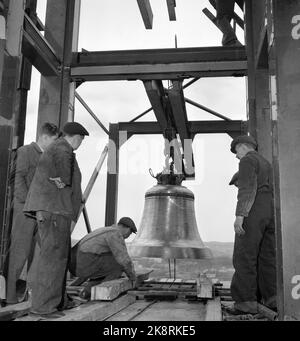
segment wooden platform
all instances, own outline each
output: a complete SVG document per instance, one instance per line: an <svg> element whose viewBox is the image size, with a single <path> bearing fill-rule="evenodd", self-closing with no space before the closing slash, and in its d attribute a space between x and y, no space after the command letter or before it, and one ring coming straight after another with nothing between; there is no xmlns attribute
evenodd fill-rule
<svg viewBox="0 0 300 341"><path fill-rule="evenodd" d="M139 301L131 305L127 308L115 315L108 319L108 321L204 321L206 314L206 305L200 302L190 302L177 300L172 302L168 301L155 301L151 302Z"/></svg>
<svg viewBox="0 0 300 341"><path fill-rule="evenodd" d="M64 311L65 316L55 319L47 319L47 321L99 321L103 320L125 308L131 304L135 303L135 299L129 295L123 295L111 302L104 302L96 301L90 302L83 304L76 308ZM39 319L29 315L16 319L16 321L35 321Z"/></svg>
<svg viewBox="0 0 300 341"><path fill-rule="evenodd" d="M111 321L222 321L222 315L220 297L208 297L208 290L202 290L200 284L205 282L197 280L190 280L162 278L151 278L146 280L133 290L124 290L123 286L120 286L120 280L116 280L116 287L120 288L120 293L117 298L113 299L112 296L110 301L99 300L86 302L76 308L64 311L64 316L53 320L58 321L100 321L104 320ZM30 304L24 303L18 308L14 306L16 321L33 321L42 320L37 317L31 315L23 316L19 316L23 313L27 313L30 308ZM110 288L114 286L113 280L104 284ZM50 318L45 321L53 321ZM107 295L103 298L107 300Z"/></svg>

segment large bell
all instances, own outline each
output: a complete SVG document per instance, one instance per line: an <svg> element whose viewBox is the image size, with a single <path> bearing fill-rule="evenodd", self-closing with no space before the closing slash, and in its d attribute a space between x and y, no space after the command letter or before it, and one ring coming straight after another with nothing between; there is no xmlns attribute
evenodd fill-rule
<svg viewBox="0 0 300 341"><path fill-rule="evenodd" d="M202 259L212 258L212 254L209 248L206 247L200 237L197 226L194 208L194 197L193 192L181 185L162 185L158 184L147 191L145 195L145 201L144 210L141 223L135 239L127 246L132 257L142 257L172 259L183 259L187 258Z"/></svg>

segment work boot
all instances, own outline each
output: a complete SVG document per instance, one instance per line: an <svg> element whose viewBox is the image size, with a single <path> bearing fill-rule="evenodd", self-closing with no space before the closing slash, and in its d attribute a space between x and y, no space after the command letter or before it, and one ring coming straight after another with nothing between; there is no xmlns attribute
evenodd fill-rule
<svg viewBox="0 0 300 341"><path fill-rule="evenodd" d="M268 299L264 300L262 300L262 304L269 308L270 309L276 312L277 312L277 297L275 296L273 296Z"/></svg>
<svg viewBox="0 0 300 341"><path fill-rule="evenodd" d="M230 19L226 17L224 17L220 19L217 19L217 24L219 28L222 32L223 33L222 44L224 46L243 46L238 40L234 31L230 23Z"/></svg>

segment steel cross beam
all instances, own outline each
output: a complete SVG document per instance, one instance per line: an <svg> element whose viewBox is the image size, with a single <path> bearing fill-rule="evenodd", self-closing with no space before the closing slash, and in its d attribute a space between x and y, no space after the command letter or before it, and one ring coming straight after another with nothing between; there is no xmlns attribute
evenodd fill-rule
<svg viewBox="0 0 300 341"><path fill-rule="evenodd" d="M153 109L158 122L162 129L163 130L167 128L168 127L168 123L167 118L165 111L164 99L165 95L163 86L161 81L157 80L152 80L154 81L146 81L144 82L144 86Z"/></svg>
<svg viewBox="0 0 300 341"><path fill-rule="evenodd" d="M176 4L176 0L166 0L167 1L168 13L170 22L171 21L176 21L176 14L175 10Z"/></svg>
<svg viewBox="0 0 300 341"><path fill-rule="evenodd" d="M22 52L24 55L41 74L45 76L58 76L61 63L60 59L57 56L55 51L43 36L39 30L27 14L25 12L24 17L24 28L22 46Z"/></svg>
<svg viewBox="0 0 300 341"><path fill-rule="evenodd" d="M167 100L166 94L161 80L153 80L151 81L145 81L144 84L149 100L151 104L159 125L164 136L166 129L171 127L171 122L168 121L168 117L167 113L170 109L170 106ZM174 148L174 154L176 160L182 160L182 155L178 141L175 139L173 140Z"/></svg>
<svg viewBox="0 0 300 341"><path fill-rule="evenodd" d="M185 172L188 177L194 177L194 167L192 145L192 141L191 136L188 125L188 121L185 103L183 92L182 81L176 81L178 80L172 82L172 87L167 90L168 98L171 105L172 113L172 117L174 120L175 126L180 137L184 155L184 168Z"/></svg>
<svg viewBox="0 0 300 341"><path fill-rule="evenodd" d="M146 29L152 29L153 19L153 14L149 0L137 0L138 5L144 24Z"/></svg>
<svg viewBox="0 0 300 341"><path fill-rule="evenodd" d="M243 76L247 75L247 59L245 47L202 47L200 48L182 48L133 50L115 51L101 51L73 53L70 75L73 81L95 81L118 80L148 80L179 79L194 77L213 77L236 76Z"/></svg>
<svg viewBox="0 0 300 341"><path fill-rule="evenodd" d="M226 133L233 137L247 133L247 122L239 120L226 121L220 120L211 120L209 121L189 121L188 124L189 129L192 135L201 134L222 133ZM162 134L163 132L158 122L119 122L119 131L127 131L128 135L158 134Z"/></svg>

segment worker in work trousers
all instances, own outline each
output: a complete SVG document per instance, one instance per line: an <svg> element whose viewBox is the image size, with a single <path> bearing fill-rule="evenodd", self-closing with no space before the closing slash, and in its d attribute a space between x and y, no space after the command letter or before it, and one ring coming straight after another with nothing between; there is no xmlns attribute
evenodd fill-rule
<svg viewBox="0 0 300 341"><path fill-rule="evenodd" d="M62 310L68 308L65 301L65 293L66 275L70 249L70 228L72 220L76 220L80 207L82 198L81 185L81 174L73 151L78 149L82 142L85 136L89 134L83 126L76 122L69 122L63 127L64 136L55 141L42 155L31 184L24 208L24 213L35 214L38 224L38 231L40 239L40 253L37 265L32 293L32 302L31 313L54 318L64 314L57 312L58 309Z"/></svg>
<svg viewBox="0 0 300 341"><path fill-rule="evenodd" d="M212 5L216 7L217 19L217 25L223 34L222 43L223 46L243 46L238 40L234 30L230 23L233 18L234 14L234 7L236 2L243 11L244 0L209 0Z"/></svg>
<svg viewBox="0 0 300 341"><path fill-rule="evenodd" d="M250 136L243 135L234 139L231 144L231 151L240 159L238 177L238 200L236 210L236 217L234 225L235 233L235 239L233 257L233 264L235 271L231 284L231 292L234 302L234 309L228 312L235 314L249 313L254 314L258 312L257 302L260 301L271 309L276 309L276 271L275 248L275 233L274 220L273 197L272 169L270 163L256 151L257 147L256 141Z"/></svg>
<svg viewBox="0 0 300 341"><path fill-rule="evenodd" d="M25 285L19 289L20 285L25 281L19 280L22 270L27 260L27 272L29 271L34 254L37 225L36 220L30 217L25 216L23 212L24 204L40 157L45 149L58 138L58 129L56 125L49 123L45 123L40 130L38 140L28 145L24 145L17 150L17 155L15 167L14 207L14 215L11 236L9 255L7 282L7 297L6 302L9 304L16 304L19 300L18 295L24 298Z"/></svg>
<svg viewBox="0 0 300 341"><path fill-rule="evenodd" d="M99 228L84 237L73 247L71 252L70 271L74 276L79 277L79 282L76 284L79 285L88 279L90 280L85 288L86 297L90 296L90 291L92 286L103 282L115 279L120 278L124 271L135 287L136 276L133 264L128 254L124 239L128 238L131 234L138 232L134 223L129 217L124 217L119 220L118 224L106 227Z"/></svg>

